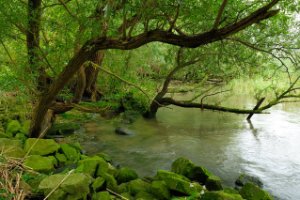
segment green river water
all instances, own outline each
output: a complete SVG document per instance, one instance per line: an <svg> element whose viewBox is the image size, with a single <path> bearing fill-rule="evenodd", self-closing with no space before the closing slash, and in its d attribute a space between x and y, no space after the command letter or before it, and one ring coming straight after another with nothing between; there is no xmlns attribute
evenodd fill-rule
<svg viewBox="0 0 300 200"><path fill-rule="evenodd" d="M299 104L277 105L269 110L270 114L256 115L252 118L252 124L248 123L245 115L240 115L208 111L202 111L198 109L187 109L175 107L159 109L156 120L146 120L141 117L131 124L122 124L121 120L107 120L100 118L93 122L85 124L85 132L80 135L84 149L90 154L101 151L108 153L117 165L133 167L141 176L153 176L158 169L170 169L172 161L181 156L191 159L194 163L204 166L223 179L225 185L233 186L235 180L240 173L246 173L258 177L263 181L265 189L269 191L278 199L289 200L300 200L300 108ZM227 100L228 105L239 105L243 102L244 107L252 108L255 102L247 97L240 96ZM117 126L126 127L135 133L129 136L116 135L114 131Z"/></svg>

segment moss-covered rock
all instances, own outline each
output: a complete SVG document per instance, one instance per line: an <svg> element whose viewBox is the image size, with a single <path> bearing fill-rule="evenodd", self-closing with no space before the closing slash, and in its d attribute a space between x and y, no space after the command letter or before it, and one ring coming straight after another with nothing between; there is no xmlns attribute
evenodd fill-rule
<svg viewBox="0 0 300 200"><path fill-rule="evenodd" d="M212 175L208 177L205 184L206 188L211 191L222 190L223 190L223 189L222 185L221 180L218 176Z"/></svg>
<svg viewBox="0 0 300 200"><path fill-rule="evenodd" d="M80 129L80 125L77 123L56 123L48 130L47 135L68 135L74 133L76 130Z"/></svg>
<svg viewBox="0 0 300 200"><path fill-rule="evenodd" d="M66 156L67 160L71 161L76 162L80 159L80 153L77 148L74 147L68 144L62 144L60 145L62 153Z"/></svg>
<svg viewBox="0 0 300 200"><path fill-rule="evenodd" d="M43 156L44 155L48 155L57 152L60 147L60 145L56 143L53 139L44 139L30 138L26 140L24 149L25 149L26 152L30 151L29 155L39 155Z"/></svg>
<svg viewBox="0 0 300 200"><path fill-rule="evenodd" d="M56 168L58 165L58 160L53 156L48 156L48 158L52 159L53 164Z"/></svg>
<svg viewBox="0 0 300 200"><path fill-rule="evenodd" d="M273 197L267 192L263 190L259 187L256 185L252 183L246 183L242 188L240 191L240 195L245 199L250 200L273 200Z"/></svg>
<svg viewBox="0 0 300 200"><path fill-rule="evenodd" d="M50 200L58 200L67 199L67 193L63 190L59 188L60 189L56 189L48 198Z"/></svg>
<svg viewBox="0 0 300 200"><path fill-rule="evenodd" d="M92 178L89 176L85 174L79 173L74 173L69 175L65 174L57 174L47 177L41 181L39 185L39 189L43 191L45 195L46 195L55 188L59 185L58 189L61 189L67 195L65 199L86 199L88 194L90 193L89 188ZM63 178L65 180L62 182Z"/></svg>
<svg viewBox="0 0 300 200"><path fill-rule="evenodd" d="M112 158L107 154L102 152L101 153L97 153L96 156L98 156L102 158L107 162L112 162Z"/></svg>
<svg viewBox="0 0 300 200"><path fill-rule="evenodd" d="M196 181L200 183L205 184L206 181L208 177L212 175L213 174L203 167L199 166L197 166L189 160L181 157L181 158L176 159L172 164L172 166L171 171L175 173L180 174L190 179L191 180Z"/></svg>
<svg viewBox="0 0 300 200"><path fill-rule="evenodd" d="M99 192L95 194L93 194L92 199L93 200L109 200L113 199L107 191L102 191L104 192Z"/></svg>
<svg viewBox="0 0 300 200"><path fill-rule="evenodd" d="M114 176L115 178L117 176L118 170L116 167L109 163L108 162L108 166L107 173L108 173ZM101 173L100 169L99 172L100 173Z"/></svg>
<svg viewBox="0 0 300 200"><path fill-rule="evenodd" d="M50 157L43 157L39 155L33 155L28 157L27 157L24 162L24 165L30 168L35 171L39 172L43 172L47 173L53 171L54 169L53 159Z"/></svg>
<svg viewBox="0 0 300 200"><path fill-rule="evenodd" d="M93 181L92 186L92 188L94 192L98 192L104 189L105 187L105 179L102 177L98 177Z"/></svg>
<svg viewBox="0 0 300 200"><path fill-rule="evenodd" d="M22 141L23 142L25 142L27 140L27 136L22 133L17 133L15 136L15 138Z"/></svg>
<svg viewBox="0 0 300 200"><path fill-rule="evenodd" d="M97 175L97 170L99 170L99 175L106 173L108 168L108 165L104 159L97 156L92 156L94 157L89 157L85 159L79 161L78 163L78 167L76 170L76 171L90 174L93 177Z"/></svg>
<svg viewBox="0 0 300 200"><path fill-rule="evenodd" d="M39 193L39 191L38 187L40 183L43 179L47 177L47 175L40 173L33 172L29 171L25 172L24 173L21 178L22 178L21 180L25 182L29 185L30 185L31 189L32 189L32 193Z"/></svg>
<svg viewBox="0 0 300 200"><path fill-rule="evenodd" d="M206 192L202 197L201 195L201 200L243 200L243 198L238 194L229 194L222 191L215 191L211 192Z"/></svg>
<svg viewBox="0 0 300 200"><path fill-rule="evenodd" d="M12 137L17 133L20 131L21 127L21 125L18 120L12 120L8 122L6 129L6 134L11 137Z"/></svg>
<svg viewBox="0 0 300 200"><path fill-rule="evenodd" d="M114 191L118 191L118 185L116 179L114 178L115 177L107 173L103 174L102 176L105 180L106 186L107 188L112 190Z"/></svg>
<svg viewBox="0 0 300 200"><path fill-rule="evenodd" d="M23 141L19 140L4 138L0 138L0 149L3 154L8 157L19 158L20 158L24 157L25 153L25 152L22 147L22 142Z"/></svg>
<svg viewBox="0 0 300 200"><path fill-rule="evenodd" d="M60 153L56 153L55 156L55 157L57 160L59 164L60 165L64 165L67 161L67 159L65 155Z"/></svg>
<svg viewBox="0 0 300 200"><path fill-rule="evenodd" d="M124 167L119 170L118 171L116 175L116 179L118 183L119 184L131 181L132 180L137 179L138 177L137 173L133 170L129 168L125 167Z"/></svg>
<svg viewBox="0 0 300 200"><path fill-rule="evenodd" d="M190 182L187 178L178 174L171 172L163 170L159 170L157 173L156 178L159 180L163 180L166 184L170 190L181 193L181 194L192 195L196 193L200 193L203 189L203 188L200 184L195 182L195 183Z"/></svg>
<svg viewBox="0 0 300 200"><path fill-rule="evenodd" d="M157 199L164 200L170 199L170 197L171 195L169 190L168 187L164 181L153 181L151 184L151 192Z"/></svg>
<svg viewBox="0 0 300 200"><path fill-rule="evenodd" d="M21 133L27 136L29 135L30 125L31 121L29 120L25 120L22 124L22 126L20 130L20 134Z"/></svg>
<svg viewBox="0 0 300 200"><path fill-rule="evenodd" d="M157 198L151 194L147 192L143 191L140 191L140 192L136 194L135 199L138 200L156 200Z"/></svg>
<svg viewBox="0 0 300 200"><path fill-rule="evenodd" d="M140 179L136 179L134 180L133 180L129 182L127 182L129 183L125 185L127 185L127 189L130 194L134 196L138 193L142 191L146 192L151 191L151 185L148 183Z"/></svg>
<svg viewBox="0 0 300 200"><path fill-rule="evenodd" d="M236 185L240 187L244 186L247 183L252 183L260 187L264 186L263 185L262 181L257 177L252 176L245 174L241 174L237 179L235 182Z"/></svg>
<svg viewBox="0 0 300 200"><path fill-rule="evenodd" d="M133 196L130 195L130 193L126 192L122 193L121 192L121 196L127 198L129 200L133 200L134 199Z"/></svg>

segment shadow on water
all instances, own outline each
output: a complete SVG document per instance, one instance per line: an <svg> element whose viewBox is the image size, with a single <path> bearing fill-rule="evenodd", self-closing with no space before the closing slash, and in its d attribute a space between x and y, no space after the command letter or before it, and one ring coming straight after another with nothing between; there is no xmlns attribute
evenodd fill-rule
<svg viewBox="0 0 300 200"><path fill-rule="evenodd" d="M207 111L202 111L198 109L186 109L175 107L171 109L162 108L157 115L157 120L145 120L141 118L126 127L135 133L129 136L116 135L114 132L115 128L121 125L121 120L110 121L99 118L99 121L86 124L82 142L85 149L90 154L101 151L108 153L118 165L133 167L142 176L154 175L157 169L170 169L172 161L181 156L187 157L197 164L204 166L221 177L226 185L232 185L240 173L245 173L259 177L264 183L265 189L281 199L300 199L300 156L299 152L300 132L300 106L295 104L290 106L286 105L276 106L270 110L271 115L255 115L250 124L245 120L247 116ZM240 100L245 102L245 98Z"/></svg>

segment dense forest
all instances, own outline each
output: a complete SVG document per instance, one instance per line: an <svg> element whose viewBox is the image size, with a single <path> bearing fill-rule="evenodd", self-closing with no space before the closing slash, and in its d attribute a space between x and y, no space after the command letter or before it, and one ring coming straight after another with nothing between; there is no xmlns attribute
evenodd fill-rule
<svg viewBox="0 0 300 200"><path fill-rule="evenodd" d="M239 176L240 189L225 189L221 184L221 179L208 170L184 158L178 158L172 165L172 171L159 170L155 177L137 179L137 174L132 169L114 166L106 153L99 153L95 156L83 154L85 150L76 142L66 143L64 131L69 132L82 127L96 116L104 120L112 121L121 116L130 124L141 117L147 121L155 120L160 110L172 110L180 107L185 110L196 109L202 114L209 116L205 111L217 111L218 116L224 113L238 114L251 123L251 117L258 115L268 118L272 113L271 109L281 104L298 104L300 93L299 49L300 3L296 0L238 0L234 1L182 0L88 0L1 0L0 13L0 150L0 199L219 199L223 200L246 199L273 199L270 194L261 188L260 181L247 175ZM240 104L231 99L246 91L251 103ZM115 132L120 135L136 135L126 128L116 127ZM69 123L59 126L66 118ZM181 113L174 113L174 118Z"/></svg>

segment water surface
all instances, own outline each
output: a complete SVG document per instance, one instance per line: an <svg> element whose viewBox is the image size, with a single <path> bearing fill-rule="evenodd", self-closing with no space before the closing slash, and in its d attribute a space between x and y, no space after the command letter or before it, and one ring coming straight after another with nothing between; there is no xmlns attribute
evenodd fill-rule
<svg viewBox="0 0 300 200"><path fill-rule="evenodd" d="M105 120L100 118L96 122L92 122L85 125L83 144L88 153L103 151L109 154L117 164L134 168L142 176L154 175L158 169L170 169L171 163L177 158L183 156L191 159L194 163L204 166L222 178L225 185L233 186L235 180L241 172L259 177L264 182L264 188L280 199L286 200L291 199L296 200L300 198L300 105L292 105L279 105L269 110L271 114L253 116L251 125L245 120L246 116L233 114L208 111L202 111L198 109L187 109L175 107L160 109L156 120L145 120L141 118L129 125L122 124L120 120ZM116 135L114 131L116 126L125 126L136 134L129 136ZM241 98L228 100L231 105L243 102L245 106L250 108L254 106L248 98Z"/></svg>

